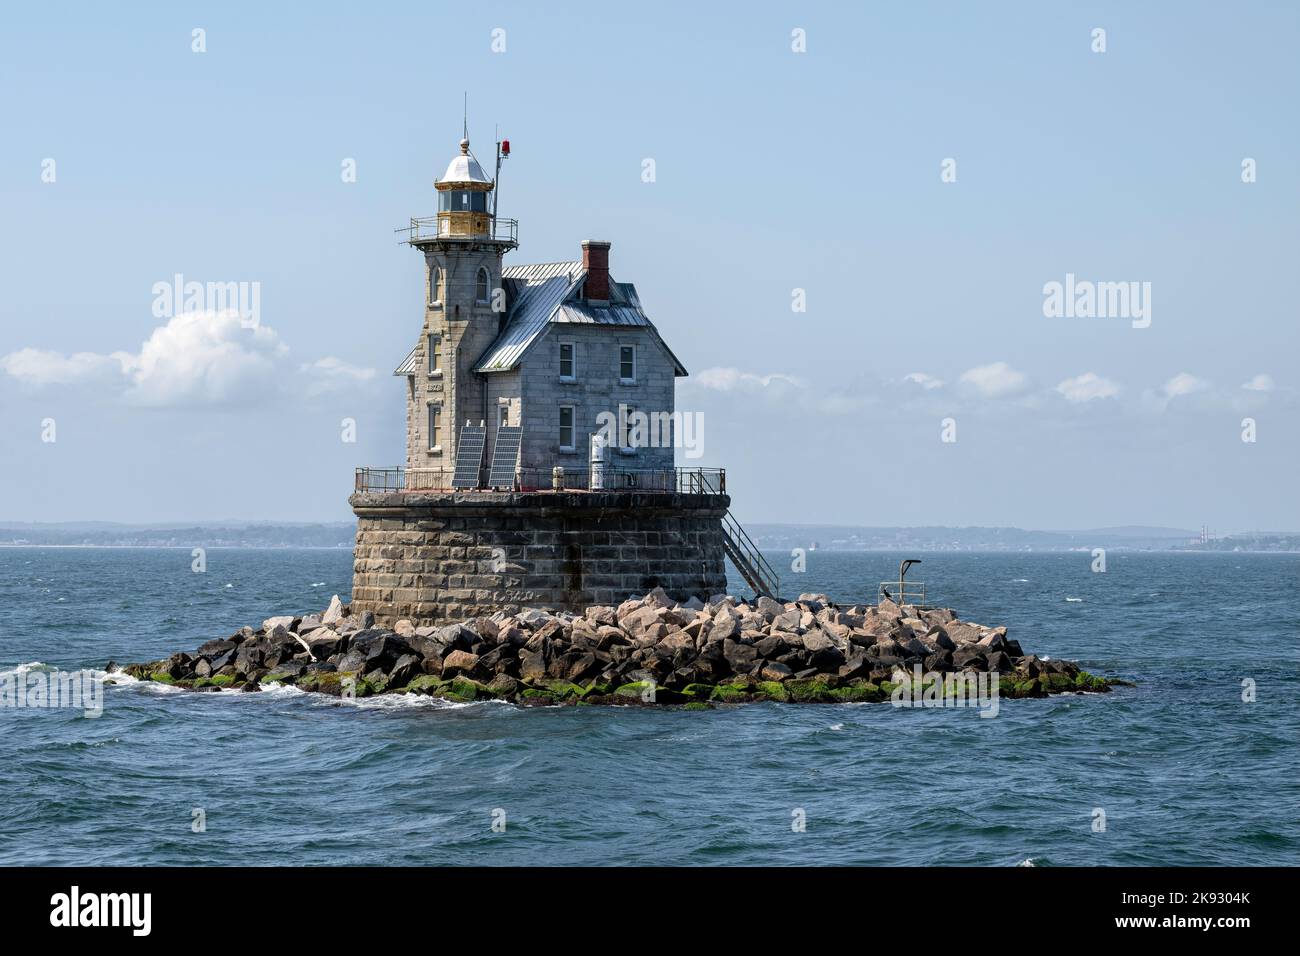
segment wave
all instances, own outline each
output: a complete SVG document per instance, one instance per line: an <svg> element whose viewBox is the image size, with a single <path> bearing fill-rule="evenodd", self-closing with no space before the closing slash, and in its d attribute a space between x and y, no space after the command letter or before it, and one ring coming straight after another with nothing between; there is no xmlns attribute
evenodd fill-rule
<svg viewBox="0 0 1300 956"><path fill-rule="evenodd" d="M1083 603L1084 599L1080 597L1066 597L1065 601L1069 603Z"/></svg>

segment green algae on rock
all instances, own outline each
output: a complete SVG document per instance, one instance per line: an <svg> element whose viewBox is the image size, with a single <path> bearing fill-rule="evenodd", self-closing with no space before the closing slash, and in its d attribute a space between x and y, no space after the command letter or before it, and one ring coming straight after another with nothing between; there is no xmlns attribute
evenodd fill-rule
<svg viewBox="0 0 1300 956"><path fill-rule="evenodd" d="M1122 681L1088 674L1073 663L1027 655L1005 629L961 621L952 610L896 604L886 599L874 606L839 607L823 595L806 594L785 604L763 596L751 603L724 595L678 603L658 589L615 607L590 607L582 615L525 608L453 623L421 625L402 619L392 629L376 627L371 611L353 612L336 597L324 613L277 617L164 660L125 666L126 675L191 690L255 690L273 684L349 699L394 694L424 695L460 704L495 699L533 706L616 705L712 710L721 705L759 702L821 704L922 700L946 707L976 686L1010 699L1105 692Z"/></svg>

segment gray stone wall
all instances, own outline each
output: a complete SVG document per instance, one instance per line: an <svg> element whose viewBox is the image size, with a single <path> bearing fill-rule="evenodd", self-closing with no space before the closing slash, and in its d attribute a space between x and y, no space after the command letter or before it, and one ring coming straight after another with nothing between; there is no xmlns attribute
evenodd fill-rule
<svg viewBox="0 0 1300 956"><path fill-rule="evenodd" d="M382 624L405 618L421 621L449 621L489 614L508 606L579 610L593 604L614 604L660 585L678 601L727 591L721 519L730 503L728 496L633 493L461 493L356 494L349 500L358 519L352 599L355 608L373 611Z"/></svg>
<svg viewBox="0 0 1300 956"><path fill-rule="evenodd" d="M492 312L492 292L501 286L502 246L492 243L450 242L434 244L426 249L426 291L425 318L416 347L419 364L417 373L408 380L407 409L407 467L411 469L454 469L457 430L468 420L476 424L496 413L486 403L485 383L470 371L474 364L499 333L502 313ZM430 451L427 406L432 402L442 407L442 435L440 451ZM429 376L426 349L429 334L441 335L441 375ZM480 301L477 294L477 278L480 267L488 270L488 300ZM428 278L434 268L441 271L441 282L438 290L430 290Z"/></svg>
<svg viewBox="0 0 1300 956"><path fill-rule="evenodd" d="M585 472L589 458L589 436L598 430L598 414L607 411L617 415L621 403L647 413L674 411L674 365L657 340L644 329L554 323L525 356L521 370L520 391L525 429L521 460L525 467L550 467L557 462ZM672 468L674 460L671 429L663 439L669 447L641 448L629 456L615 451L611 459L618 468ZM560 451L560 406L575 406L575 431L574 452ZM637 348L636 383L620 382L620 346L633 345ZM575 344L575 382L560 380L559 355L561 341Z"/></svg>

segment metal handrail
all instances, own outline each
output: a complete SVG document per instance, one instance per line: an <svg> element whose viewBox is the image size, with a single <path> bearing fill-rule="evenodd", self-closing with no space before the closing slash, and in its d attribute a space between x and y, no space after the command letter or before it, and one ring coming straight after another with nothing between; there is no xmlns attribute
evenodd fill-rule
<svg viewBox="0 0 1300 956"><path fill-rule="evenodd" d="M887 597L896 604L901 605L925 606L927 603L926 582L914 581L907 581L905 589L899 590L899 581L895 580L880 582L878 589L878 597Z"/></svg>
<svg viewBox="0 0 1300 956"><path fill-rule="evenodd" d="M410 217L409 227L400 227L394 230L397 234L405 234L405 238L399 238L399 244L407 244L421 240L443 239L460 240L487 239L518 244L518 219L490 218L487 235L480 236L452 234L438 224L451 222L447 218L432 217Z"/></svg>
<svg viewBox="0 0 1300 956"><path fill-rule="evenodd" d="M760 583L764 584L774 598L779 595L780 579L775 570L732 514L728 510L723 517L724 530L728 535L734 546L750 564L754 571L763 579Z"/></svg>
<svg viewBox="0 0 1300 956"><path fill-rule="evenodd" d="M610 467L604 471L604 492L650 492L696 494L723 494L716 488L725 488L725 469L695 468L637 469ZM453 469L409 469L403 466L357 468L355 474L355 489L359 492L387 492L452 490ZM513 487L505 490L549 491L554 489L553 467L516 468ZM590 472L585 469L565 470L560 491L590 491ZM477 490L490 491L495 489L484 488Z"/></svg>

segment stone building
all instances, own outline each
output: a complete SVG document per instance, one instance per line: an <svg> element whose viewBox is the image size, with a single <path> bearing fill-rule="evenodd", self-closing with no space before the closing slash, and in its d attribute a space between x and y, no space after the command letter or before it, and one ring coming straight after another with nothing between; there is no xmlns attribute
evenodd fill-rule
<svg viewBox="0 0 1300 956"><path fill-rule="evenodd" d="M523 426L519 472L547 479L555 464L577 473L588 467L591 435L602 431L612 437L608 460L621 471L660 471L674 467L675 378L687 374L642 307L634 285L613 280L609 266L610 242L582 241L580 260L505 266L502 258L517 246L515 221L496 219L491 212L493 185L463 139L459 151L435 184L440 206L435 220L414 220L409 244L424 255L426 276L423 321L415 346L394 373L407 379L407 483L443 488L454 463L461 429L468 423L486 425L486 448L493 449L499 425Z"/></svg>
<svg viewBox="0 0 1300 956"><path fill-rule="evenodd" d="M418 340L395 374L406 379L407 443L404 468L358 468L351 504L358 519L352 601L357 608L372 610L380 622L454 620L525 606L575 610L661 587L680 601L726 591L728 557L756 592L776 595L779 579L729 512L723 470L675 467L675 379L688 374L645 313L635 287L610 276L608 241L583 241L579 260L506 267L502 258L518 246L518 223L495 214L495 187L465 141L436 184L437 215L411 219L407 240L424 258L426 283ZM592 435L610 440L592 465ZM497 172L509 146L498 143Z"/></svg>

